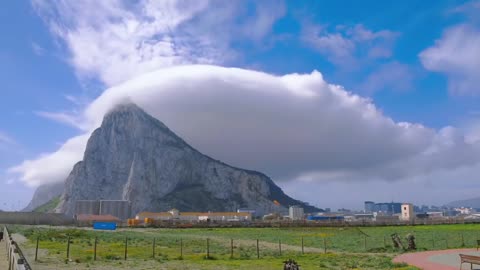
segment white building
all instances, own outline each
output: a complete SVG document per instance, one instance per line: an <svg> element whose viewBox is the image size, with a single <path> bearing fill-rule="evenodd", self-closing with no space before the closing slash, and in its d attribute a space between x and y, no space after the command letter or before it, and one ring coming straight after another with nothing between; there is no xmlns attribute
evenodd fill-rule
<svg viewBox="0 0 480 270"><path fill-rule="evenodd" d="M289 209L289 218L292 220L303 220L304 218L304 210L302 207L296 206L290 206Z"/></svg>
<svg viewBox="0 0 480 270"><path fill-rule="evenodd" d="M474 213L475 212L472 208L460 207L461 208L457 208L453 209L455 210L459 212L461 213L459 214L465 215L469 215Z"/></svg>
<svg viewBox="0 0 480 270"><path fill-rule="evenodd" d="M414 204L408 203L403 203L401 207L401 219L404 220L408 221L413 219L414 218L413 205Z"/></svg>

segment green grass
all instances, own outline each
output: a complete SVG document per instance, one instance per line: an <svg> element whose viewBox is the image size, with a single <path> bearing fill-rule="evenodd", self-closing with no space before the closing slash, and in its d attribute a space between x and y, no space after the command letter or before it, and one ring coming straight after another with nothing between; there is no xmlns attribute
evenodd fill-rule
<svg viewBox="0 0 480 270"><path fill-rule="evenodd" d="M58 196L56 197L44 204L34 209L33 212L40 212L45 213L50 212L57 207L60 201L60 196Z"/></svg>
<svg viewBox="0 0 480 270"><path fill-rule="evenodd" d="M404 251L392 248L390 234L397 233L406 244L405 236L410 232L416 236L418 250L426 250L468 247L476 247L480 225L469 224L467 225L438 225L414 226L319 228L229 228L195 229L121 229L115 232L99 231L71 228L63 229L51 227L17 226L11 228L12 231L23 234L29 241L23 245L30 250L34 248L37 237L40 239L39 246L48 253L39 259L43 263L66 260L67 238L70 237L70 259L81 264L122 263L126 266L131 261L138 263L157 263L167 265L169 270L181 265L194 265L196 269L212 269L222 266L218 269L237 269L247 265L256 265L260 269L278 269L284 259L293 258L303 265L302 269L416 269L400 265L396 265L391 262L391 258ZM128 261L124 263L125 238L128 238ZM95 237L97 240L97 262L93 262ZM230 239L234 240L234 257L230 258ZM257 259L257 238L260 244L260 259ZM210 258L206 259L208 237ZM304 241L305 253L301 252L302 237ZM155 237L155 258L153 258L153 241ZM280 255L279 239L282 245L282 255ZM323 254L325 250L324 243L328 254Z"/></svg>

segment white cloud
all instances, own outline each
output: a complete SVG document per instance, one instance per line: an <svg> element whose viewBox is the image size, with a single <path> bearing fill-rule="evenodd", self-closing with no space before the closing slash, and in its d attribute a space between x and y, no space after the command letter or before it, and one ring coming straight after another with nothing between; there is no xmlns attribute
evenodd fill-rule
<svg viewBox="0 0 480 270"><path fill-rule="evenodd" d="M325 56L332 63L343 68L350 69L354 69L360 67L359 62L370 60L386 58L390 58L392 54L392 48L395 41L399 34L389 30L382 30L375 32L366 28L360 24L350 27L340 25L336 26L334 31L329 30L327 26L316 25L309 23L304 23L302 38L305 43Z"/></svg>
<svg viewBox="0 0 480 270"><path fill-rule="evenodd" d="M357 181L377 179L390 180L419 176L443 170L451 170L465 166L473 166L479 162L480 152L478 142L467 141L461 130L449 127L438 132L420 125L407 123L397 123L382 114L371 101L349 93L340 86L328 84L319 72L278 76L246 70L211 66L181 66L163 69L138 77L123 84L108 89L85 109L80 126L85 127L85 135L68 141L59 151L23 163L10 171L19 173L21 180L31 185L48 182L64 180L75 162L81 159L87 137L101 122L103 115L116 104L128 98L162 121L190 144L206 154L236 166L263 171L279 180L295 179L313 181Z"/></svg>
<svg viewBox="0 0 480 270"><path fill-rule="evenodd" d="M275 22L286 13L283 2L269 1L256 1L252 12L243 2L207 1L164 1L142 0L131 2L116 0L57 1L33 0L33 6L68 53L68 59L80 78L95 79L111 87L79 113L66 113L38 112L42 116L76 126L84 133L69 140L56 152L44 154L35 159L27 160L8 171L30 186L64 180L76 162L81 160L89 135L100 123L103 115L118 102L130 99L163 122L193 146L206 154L236 166L263 171L279 180L291 180L302 181L303 190L328 190L331 186L337 195L341 190L334 187L363 187L364 180L388 180L409 179L405 184L433 183L436 177L441 178L441 184L449 185L449 180L476 170L480 157L478 134L448 127L438 131L416 124L396 122L381 113L370 100L351 94L340 86L328 84L319 72L278 76L246 70L186 64L196 63L227 64L237 57L236 45L246 42L265 42ZM326 56L335 65L344 69L354 69L368 63L391 58L394 43L399 34L388 30L372 31L361 25L351 27L337 26L334 32L324 26L309 25L304 29L302 38L310 46ZM388 71L393 69L398 76L408 75L402 64L394 63L376 71L381 75L371 75L365 84L369 89L398 87ZM399 180L389 187L401 186ZM438 62L432 61L432 67L438 67ZM447 47L440 41L436 46ZM402 88L408 88L408 80Z"/></svg>
<svg viewBox="0 0 480 270"><path fill-rule="evenodd" d="M377 202L409 202L419 205L442 205L455 200L474 198L478 197L478 180L477 176L480 169L480 164L462 167L452 170L439 170L429 174L416 176L400 181L389 182L383 181L369 181L344 182L340 181L316 182L303 182L299 183L298 181L279 182L280 186L295 198L300 198L320 207L332 207L332 209L344 208L355 209L363 209L363 203L367 200L373 200Z"/></svg>
<svg viewBox="0 0 480 270"><path fill-rule="evenodd" d="M66 179L66 177L73 168L73 165L82 159L85 146L90 134L86 133L86 134L71 138L64 143L56 152L50 153L44 153L34 160L25 160L20 164L9 169L7 173L14 174L20 174L20 180L30 186L37 186L42 184L62 181Z"/></svg>
<svg viewBox="0 0 480 270"><path fill-rule="evenodd" d="M57 1L33 0L33 7L49 26L52 33L60 39L70 54L70 63L81 78L93 78L111 86L143 73L169 66L196 63L221 64L235 58L237 53L230 46L236 40L259 40L269 33L275 21L285 13L284 3L277 1L262 1L254 4L254 16L248 16L250 11L246 9L243 2L209 1L205 0L195 1L170 0L166 1L142 0L133 2L119 0L97 1Z"/></svg>
<svg viewBox="0 0 480 270"><path fill-rule="evenodd" d="M365 80L359 87L361 89L369 93L381 90L385 90L406 91L414 89L413 82L414 78L414 74L409 66L395 61L380 65L379 67L371 73L368 76Z"/></svg>
<svg viewBox="0 0 480 270"><path fill-rule="evenodd" d="M448 87L451 93L462 95L478 95L480 92L480 76L477 75L480 68L480 30L469 24L461 24L445 30L441 39L437 40L433 46L423 51L419 54L420 59L424 67L428 70L445 74L448 78Z"/></svg>
<svg viewBox="0 0 480 270"><path fill-rule="evenodd" d="M8 135L4 132L0 131L0 144L7 144L12 145L10 144L15 144L15 140Z"/></svg>
<svg viewBox="0 0 480 270"><path fill-rule="evenodd" d="M75 116L75 113L65 112L52 112L40 111L36 111L35 114L42 117L61 123L69 125L77 128L81 128L81 126L79 126L79 120L77 116Z"/></svg>
<svg viewBox="0 0 480 270"><path fill-rule="evenodd" d="M39 43L33 42L31 43L32 49L33 51L36 55L41 56L45 54L45 49L38 44Z"/></svg>
<svg viewBox="0 0 480 270"><path fill-rule="evenodd" d="M326 58L330 62L336 66L336 73L341 73L345 80L357 86L355 90L360 90L364 93L369 94L382 90L397 90L404 91L412 88L414 77L414 73L409 65L392 60L394 43L401 34L390 30L385 30L373 31L360 24L352 26L338 25L333 28L325 25L321 25L304 22L302 37L303 42Z"/></svg>

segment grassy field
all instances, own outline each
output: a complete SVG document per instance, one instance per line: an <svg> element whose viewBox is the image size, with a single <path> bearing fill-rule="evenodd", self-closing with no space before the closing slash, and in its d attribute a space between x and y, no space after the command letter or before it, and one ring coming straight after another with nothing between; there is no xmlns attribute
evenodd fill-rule
<svg viewBox="0 0 480 270"><path fill-rule="evenodd" d="M11 230L26 237L26 241L21 244L30 261L33 261L36 240L39 239L39 254L35 269L48 269L54 265L62 268L81 269L243 269L249 266L253 269L281 269L282 261L289 258L299 261L303 269L416 269L402 265L394 265L390 259L402 251L394 249L391 245L390 234L397 233L403 240L408 233L415 234L418 250L425 250L468 247L476 247L480 225L436 225L434 226L421 226L318 228L240 228L218 229L155 229L151 228L133 229L121 229L114 232L52 227L14 226ZM70 259L67 265L67 243L70 236ZM93 261L95 241L97 237L97 260ZM128 257L125 262L125 239L128 239ZM233 257L231 257L231 248L233 238ZM257 254L257 238L259 245ZM304 247L302 253L302 238Z"/></svg>

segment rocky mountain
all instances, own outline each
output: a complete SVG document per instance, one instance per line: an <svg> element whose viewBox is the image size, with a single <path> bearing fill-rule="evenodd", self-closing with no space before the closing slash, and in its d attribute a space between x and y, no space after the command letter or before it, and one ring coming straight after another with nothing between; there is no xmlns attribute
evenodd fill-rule
<svg viewBox="0 0 480 270"><path fill-rule="evenodd" d="M467 207L476 208L480 208L480 197L476 197L478 198L474 198L463 200L454 201L447 204L447 206L454 207Z"/></svg>
<svg viewBox="0 0 480 270"><path fill-rule="evenodd" d="M105 115L101 127L94 131L87 144L83 160L77 163L66 180L65 189L56 211L73 215L75 201L80 200L109 199L130 201L133 214L143 211L164 211L174 208L184 211L235 211L239 208L256 209L258 214L283 211L290 205L302 205L307 213L320 210L288 196L268 177L262 173L236 168L209 157L196 150L175 134L161 122L148 114L134 104L126 104L118 106Z"/></svg>
<svg viewBox="0 0 480 270"><path fill-rule="evenodd" d="M63 183L58 183L46 184L39 186L34 193L32 199L28 205L22 211L28 212L32 211L41 206L47 203L53 199L60 196L63 193L65 184L62 182Z"/></svg>

